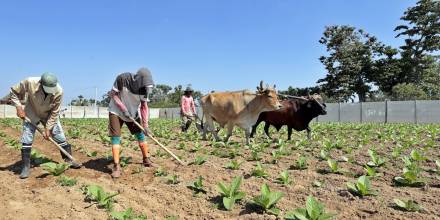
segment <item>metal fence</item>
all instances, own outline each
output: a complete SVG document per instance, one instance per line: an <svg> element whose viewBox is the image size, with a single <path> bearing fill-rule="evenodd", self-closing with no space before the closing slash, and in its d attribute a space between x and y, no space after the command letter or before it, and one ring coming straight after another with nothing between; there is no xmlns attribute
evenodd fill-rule
<svg viewBox="0 0 440 220"><path fill-rule="evenodd" d="M327 115L319 116L314 120L318 122L355 122L359 123L366 122L391 123L398 123L402 122L411 123L440 123L440 100L416 100L414 101L395 101L375 102L353 103L326 103L327 107ZM108 113L107 108L99 108L76 106L67 106L62 109L66 109L61 116L65 118L108 118ZM160 109L150 108L150 118L160 118L175 119L180 118L180 108L164 108ZM5 118L16 117L15 107L6 105L0 105L0 118ZM201 116L201 109L197 108L198 115Z"/></svg>

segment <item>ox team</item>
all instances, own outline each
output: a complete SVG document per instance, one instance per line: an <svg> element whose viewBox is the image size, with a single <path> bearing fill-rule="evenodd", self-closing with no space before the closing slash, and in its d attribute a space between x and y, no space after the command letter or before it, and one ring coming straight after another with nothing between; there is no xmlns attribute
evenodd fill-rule
<svg viewBox="0 0 440 220"><path fill-rule="evenodd" d="M201 106L206 123L203 127L202 137L206 141L208 131L219 142L218 130L215 129L214 121L222 128L226 127L227 135L224 140L226 143L231 136L235 125L245 130L246 144L248 144L253 136L258 125L264 120L265 124L264 130L267 136L270 137L268 130L271 124L278 130L284 125L288 125L288 140L291 136L292 128L298 131L306 130L310 139L310 131L309 122L319 115L326 114L326 106L319 95L303 97L298 97L280 102L275 87L264 86L261 80L256 92L248 90L233 92L213 92L201 98ZM34 124L42 123L45 127L43 137L47 138L51 137L71 155L71 146L67 142L59 120L60 109L63 91L55 75L45 72L41 77L32 77L24 80L10 89L9 102L16 106L17 116L24 120L22 138L22 167L21 178L27 178L30 174L30 155L35 129ZM131 134L136 136L142 155L142 164L146 167L152 167L153 163L149 156L148 147L145 140L145 135L151 135L148 122L148 97L152 91L154 84L151 72L146 68L140 68L135 75L129 72L118 75L109 93L111 100L109 104L109 134L111 141L114 166L111 175L114 179L123 175L120 165L121 131L122 125L126 124ZM196 114L192 95L193 89L189 87L185 90L185 94L181 99L182 132L187 131ZM74 168L80 168L81 164L76 163L62 154L63 159ZM23 110L22 101L26 102ZM139 123L143 127L138 127Z"/></svg>

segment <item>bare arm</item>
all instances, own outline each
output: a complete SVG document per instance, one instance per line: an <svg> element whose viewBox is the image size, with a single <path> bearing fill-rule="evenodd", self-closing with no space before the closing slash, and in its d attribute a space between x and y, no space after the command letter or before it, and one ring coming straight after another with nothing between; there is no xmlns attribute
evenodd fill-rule
<svg viewBox="0 0 440 220"><path fill-rule="evenodd" d="M126 112L127 111L127 107L124 104L119 96L119 92L117 92L113 90L111 91L110 91L108 95L114 100L117 106L122 112Z"/></svg>
<svg viewBox="0 0 440 220"><path fill-rule="evenodd" d="M141 115L142 124L144 128L146 128L150 125L148 125L149 119L149 112L148 105L146 101L141 101L140 111Z"/></svg>

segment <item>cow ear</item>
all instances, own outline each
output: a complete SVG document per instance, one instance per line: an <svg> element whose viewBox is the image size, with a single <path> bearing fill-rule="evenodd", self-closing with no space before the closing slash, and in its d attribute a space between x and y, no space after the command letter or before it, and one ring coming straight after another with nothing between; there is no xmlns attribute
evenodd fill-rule
<svg viewBox="0 0 440 220"><path fill-rule="evenodd" d="M264 94L267 95L268 95L270 91L267 89L265 91L264 89Z"/></svg>

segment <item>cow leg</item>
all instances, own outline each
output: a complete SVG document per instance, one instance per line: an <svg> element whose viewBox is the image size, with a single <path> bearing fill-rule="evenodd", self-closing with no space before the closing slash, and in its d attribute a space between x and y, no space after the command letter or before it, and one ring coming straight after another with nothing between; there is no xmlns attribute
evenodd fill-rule
<svg viewBox="0 0 440 220"><path fill-rule="evenodd" d="M309 126L306 128L307 134L307 136L310 141L311 137L311 128Z"/></svg>
<svg viewBox="0 0 440 220"><path fill-rule="evenodd" d="M286 140L291 140L292 131L292 127L288 126L288 139Z"/></svg>
<svg viewBox="0 0 440 220"><path fill-rule="evenodd" d="M261 121L259 118L256 123L254 123L256 124L252 126L252 130L250 136L252 138L253 138L255 133L256 133L257 128L261 122Z"/></svg>
<svg viewBox="0 0 440 220"><path fill-rule="evenodd" d="M266 122L264 128L265 133L268 138L271 139L272 139L270 136L269 132L270 124Z"/></svg>
<svg viewBox="0 0 440 220"><path fill-rule="evenodd" d="M234 126L232 123L228 123L230 124L227 124L227 135L224 140L225 143L227 143L229 139L232 135Z"/></svg>
<svg viewBox="0 0 440 220"><path fill-rule="evenodd" d="M243 129L245 130L246 141L246 145L249 145L250 143L250 136L252 128L253 127L251 127Z"/></svg>

